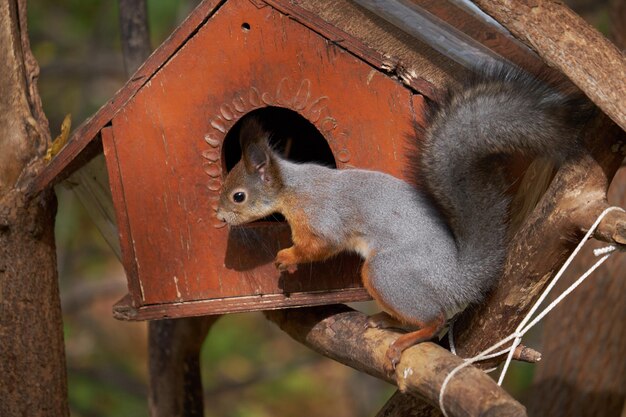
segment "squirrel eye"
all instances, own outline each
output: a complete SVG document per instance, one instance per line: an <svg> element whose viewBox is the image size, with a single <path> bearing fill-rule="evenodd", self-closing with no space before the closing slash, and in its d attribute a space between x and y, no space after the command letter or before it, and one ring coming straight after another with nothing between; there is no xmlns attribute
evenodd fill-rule
<svg viewBox="0 0 626 417"><path fill-rule="evenodd" d="M233 201L236 203L241 203L245 201L246 195L244 192L235 192L232 197Z"/></svg>

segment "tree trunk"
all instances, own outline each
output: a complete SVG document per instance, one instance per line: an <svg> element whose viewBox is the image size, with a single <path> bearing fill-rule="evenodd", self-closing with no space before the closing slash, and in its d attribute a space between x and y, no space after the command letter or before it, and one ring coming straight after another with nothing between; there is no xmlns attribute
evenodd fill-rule
<svg viewBox="0 0 626 417"><path fill-rule="evenodd" d="M202 345L210 328L220 316L209 316L164 320L150 322L149 333L149 362L150 384L149 412L151 417L202 417L204 413L203 391L202 387L199 356Z"/></svg>
<svg viewBox="0 0 626 417"><path fill-rule="evenodd" d="M120 18L120 23L123 55L126 75L129 77L140 67L152 51L150 43L146 0L119 0Z"/></svg>
<svg viewBox="0 0 626 417"><path fill-rule="evenodd" d="M38 67L30 50L26 26L26 1L10 0L0 2L0 150L0 259L0 415L4 417L21 416L68 416L67 389L61 313L58 289L54 235L54 219L56 211L56 200L52 191L47 191L28 199L23 192L29 181L42 167L42 158L50 142L47 120L43 113L36 85Z"/></svg>

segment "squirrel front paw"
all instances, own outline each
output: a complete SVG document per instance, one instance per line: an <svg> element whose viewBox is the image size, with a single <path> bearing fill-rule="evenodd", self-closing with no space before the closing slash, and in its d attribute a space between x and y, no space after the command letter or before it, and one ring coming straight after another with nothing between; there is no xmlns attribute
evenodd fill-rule
<svg viewBox="0 0 626 417"><path fill-rule="evenodd" d="M287 272L291 274L297 271L297 263L294 258L292 254L291 248L287 248L289 249L284 249L278 252L275 261L275 265L280 272Z"/></svg>

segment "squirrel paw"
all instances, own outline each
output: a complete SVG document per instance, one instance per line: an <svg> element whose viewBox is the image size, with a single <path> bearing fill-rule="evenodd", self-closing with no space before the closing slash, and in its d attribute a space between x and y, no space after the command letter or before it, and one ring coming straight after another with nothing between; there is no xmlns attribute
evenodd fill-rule
<svg viewBox="0 0 626 417"><path fill-rule="evenodd" d="M275 261L275 265L280 272L287 272L291 274L297 271L297 263L293 261L293 257L290 254L289 249L279 251L276 257Z"/></svg>
<svg viewBox="0 0 626 417"><path fill-rule="evenodd" d="M399 363L401 358L402 352L398 347L393 344L391 344L386 352L386 360L384 364L384 370L388 376L392 377L395 373L397 364Z"/></svg>
<svg viewBox="0 0 626 417"><path fill-rule="evenodd" d="M297 270L297 264L284 264L277 261L276 260L275 264L277 268L280 272L287 272L291 274L295 273Z"/></svg>

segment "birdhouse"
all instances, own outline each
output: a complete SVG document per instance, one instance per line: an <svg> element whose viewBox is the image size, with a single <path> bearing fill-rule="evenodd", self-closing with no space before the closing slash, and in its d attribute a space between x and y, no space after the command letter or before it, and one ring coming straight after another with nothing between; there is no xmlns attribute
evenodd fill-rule
<svg viewBox="0 0 626 417"><path fill-rule="evenodd" d="M66 177L99 152L104 152L129 292L114 308L115 317L126 319L155 319L368 300L359 275L360 260L355 255L345 254L330 260L301 266L295 274L279 273L272 262L278 250L290 245L290 225L275 217L240 227L229 228L215 218L216 205L225 176L241 157L238 133L242 120L256 116L291 160L324 164L337 169L365 168L403 177L403 149L416 124L421 124L425 100L437 100L437 89L466 71L463 61L437 51L437 44L414 38L410 29L393 20L394 9L376 10L368 3L271 0L205 0L145 63L112 100L74 133L70 142L35 182L40 189ZM474 53L495 56L489 45L523 61L527 53L494 28L444 2L392 2L388 5L402 5L430 19L436 27L454 29L454 22L477 35ZM459 32L466 41L471 36Z"/></svg>

